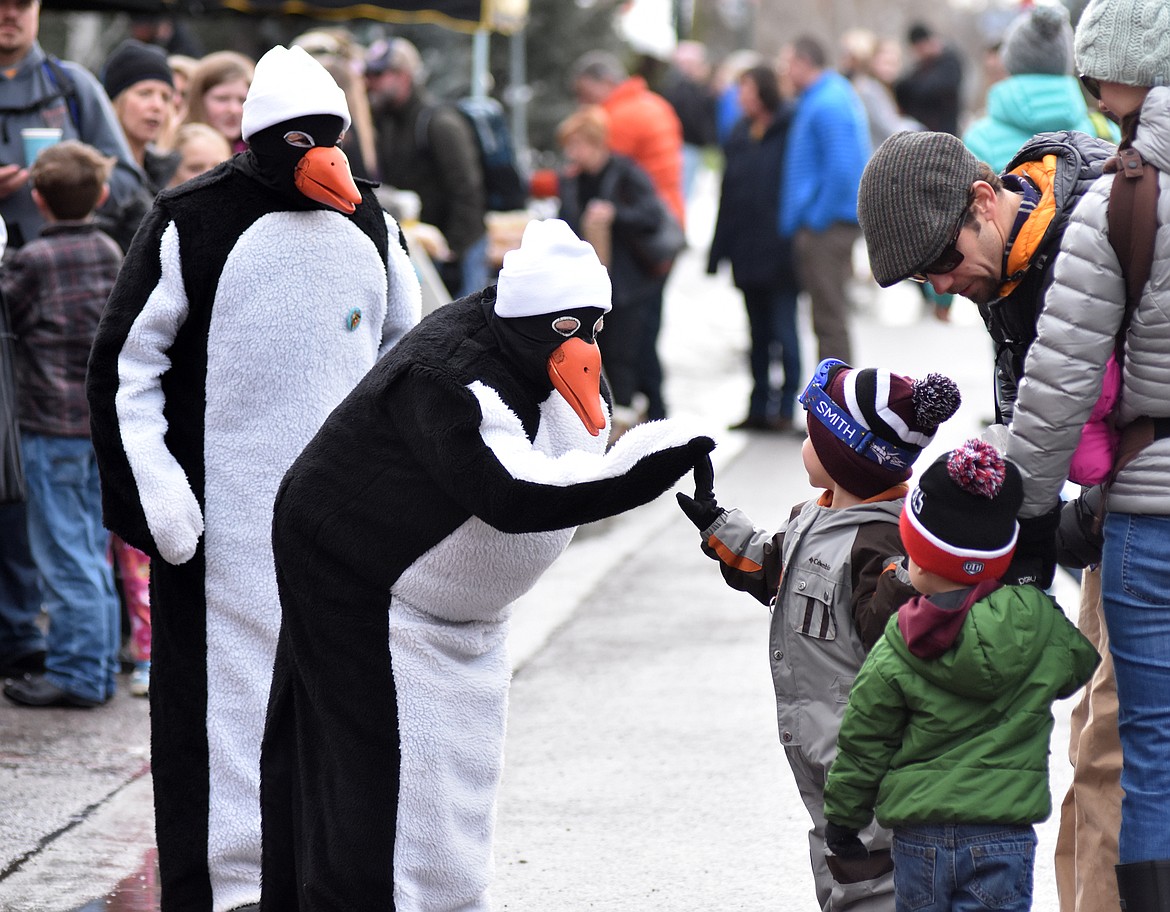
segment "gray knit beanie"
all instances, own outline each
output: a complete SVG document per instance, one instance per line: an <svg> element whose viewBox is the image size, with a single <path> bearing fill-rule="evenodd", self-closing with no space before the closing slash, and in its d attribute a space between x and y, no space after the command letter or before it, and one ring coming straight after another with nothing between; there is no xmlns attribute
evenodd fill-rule
<svg viewBox="0 0 1170 912"><path fill-rule="evenodd" d="M864 235L874 278L881 287L888 287L910 276L940 256L950 241L969 202L970 187L979 175L979 162L960 140L951 134L936 132L901 132L890 137L880 145L864 169L859 186L858 219Z"/></svg>
<svg viewBox="0 0 1170 912"><path fill-rule="evenodd" d="M1081 15L1075 34L1075 56L1079 73L1101 80L1139 87L1170 86L1170 2L1166 0L1092 0Z"/></svg>
<svg viewBox="0 0 1170 912"><path fill-rule="evenodd" d="M1063 75L1071 73L1073 58L1073 33L1068 12L1063 6L1036 6L1014 18L1005 32L1001 47L1001 61L1009 75L1034 74L1046 74Z"/></svg>

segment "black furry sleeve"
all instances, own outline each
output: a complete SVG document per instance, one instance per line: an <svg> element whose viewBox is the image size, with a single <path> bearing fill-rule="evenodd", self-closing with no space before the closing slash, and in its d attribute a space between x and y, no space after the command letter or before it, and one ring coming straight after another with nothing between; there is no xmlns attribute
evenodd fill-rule
<svg viewBox="0 0 1170 912"><path fill-rule="evenodd" d="M673 422L647 423L629 432L605 455L581 451L554 458L533 449L515 417L514 433L507 433L508 417L493 409L486 415L470 390L429 373L414 371L401 378L393 417L401 436L434 481L454 501L493 527L508 533L537 532L580 525L617 514L649 502L671 486L714 446L709 437L690 437Z"/></svg>

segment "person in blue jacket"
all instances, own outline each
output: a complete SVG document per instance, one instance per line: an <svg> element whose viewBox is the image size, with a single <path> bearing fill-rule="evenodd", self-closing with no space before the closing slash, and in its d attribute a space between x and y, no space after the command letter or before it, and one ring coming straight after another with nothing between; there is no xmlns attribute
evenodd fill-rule
<svg viewBox="0 0 1170 912"><path fill-rule="evenodd" d="M871 151L866 113L854 89L844 76L827 68L827 55L822 43L808 36L795 39L787 55L787 75L799 95L790 131L780 191L779 226L781 236L793 239L800 284L810 295L813 329L818 341L818 359L836 358L850 363L852 356L848 323L852 305L847 283L852 273L852 251L860 233L857 218L857 193L861 175Z"/></svg>

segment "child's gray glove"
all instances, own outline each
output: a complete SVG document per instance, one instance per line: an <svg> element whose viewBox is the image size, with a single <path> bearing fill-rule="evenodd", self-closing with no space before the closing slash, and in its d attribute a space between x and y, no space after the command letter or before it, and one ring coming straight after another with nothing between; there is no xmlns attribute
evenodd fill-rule
<svg viewBox="0 0 1170 912"><path fill-rule="evenodd" d="M681 509L691 522L702 532L711 526L724 512L716 501L713 489L714 475L713 465L709 455L697 461L693 471L695 480L695 494L693 498L678 491L676 498Z"/></svg>

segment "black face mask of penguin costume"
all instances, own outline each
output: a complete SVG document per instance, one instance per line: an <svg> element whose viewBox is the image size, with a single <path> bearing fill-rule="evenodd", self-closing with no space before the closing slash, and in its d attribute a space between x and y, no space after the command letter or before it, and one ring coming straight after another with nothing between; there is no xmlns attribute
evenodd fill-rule
<svg viewBox="0 0 1170 912"><path fill-rule="evenodd" d="M581 307L522 317L501 317L494 312L495 295L485 295L484 308L490 326L500 345L512 360L525 380L546 389L551 386L568 402L590 433L595 436L605 427L605 416L600 394L601 356L596 337L603 327L604 309L592 307Z"/></svg>
<svg viewBox="0 0 1170 912"><path fill-rule="evenodd" d="M344 124L342 118L329 114L299 116L263 129L250 136L248 151L234 159L238 168L250 177L280 195L293 210L332 209L349 215L361 201L361 195L350 172L347 159L338 146Z"/></svg>

